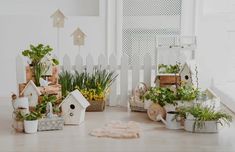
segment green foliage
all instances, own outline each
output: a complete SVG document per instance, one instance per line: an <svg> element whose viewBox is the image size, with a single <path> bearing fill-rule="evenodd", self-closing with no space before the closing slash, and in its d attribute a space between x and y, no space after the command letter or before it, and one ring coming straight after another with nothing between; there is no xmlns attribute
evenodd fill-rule
<svg viewBox="0 0 235 152"><path fill-rule="evenodd" d="M62 96L65 97L67 96L69 92L73 91L75 89L73 84L73 80L74 78L73 74L67 71L62 71L59 75L59 83L61 84Z"/></svg>
<svg viewBox="0 0 235 152"><path fill-rule="evenodd" d="M177 91L176 96L178 100L189 101L191 101L197 98L199 94L199 90L193 86L185 85L186 86L182 86L177 89Z"/></svg>
<svg viewBox="0 0 235 152"><path fill-rule="evenodd" d="M167 104L171 104L175 105L176 104L174 100L175 100L175 95L173 91L168 88L155 87L151 87L145 94L144 97L145 99L153 101L154 103L158 103L159 105L163 106Z"/></svg>
<svg viewBox="0 0 235 152"><path fill-rule="evenodd" d="M199 104L198 104L192 107L182 107L177 110L178 111L180 116L185 118L185 120L188 115L192 115L193 116L195 120L194 129L194 131L196 127L199 128L199 129L204 127L205 121L218 121L222 126L224 121L226 124L230 124L231 121L232 123L232 116L223 112L219 111L217 112L212 109L214 108L208 107L203 107Z"/></svg>
<svg viewBox="0 0 235 152"><path fill-rule="evenodd" d="M178 63L174 65L170 65L160 64L158 67L159 73L179 73L181 68L181 67L180 63Z"/></svg>
<svg viewBox="0 0 235 152"><path fill-rule="evenodd" d="M42 99L41 103L36 106L36 111L41 114L46 114L46 108L48 103L51 102L52 106L53 106L53 110L54 112L58 112L58 110L60 109L56 108L57 97L54 95L44 95Z"/></svg>
<svg viewBox="0 0 235 152"><path fill-rule="evenodd" d="M67 96L68 92L70 92L76 89L77 89L89 100L102 100L105 96L109 90L109 88L115 79L116 79L117 75L115 76L114 77L114 72L109 72L108 70L99 68L100 69L94 69L92 73L90 74L85 70L86 71L80 73L76 71L74 75L71 73L64 71L59 75L59 82L62 86L62 93L63 97Z"/></svg>
<svg viewBox="0 0 235 152"><path fill-rule="evenodd" d="M48 70L48 66L47 65L42 63L39 63L33 67L34 72L35 76L35 84L36 86L40 86L40 79L44 74L45 76L45 74Z"/></svg>
<svg viewBox="0 0 235 152"><path fill-rule="evenodd" d="M30 113L25 115L24 118L24 120L28 121L32 121L37 120L43 116L39 113L35 111L34 111Z"/></svg>
<svg viewBox="0 0 235 152"><path fill-rule="evenodd" d="M28 57L31 61L32 66L34 66L40 63L41 59L45 56L48 55L52 55L49 53L51 53L53 49L48 45L44 46L43 44L38 44L37 46L31 45L30 44L30 49L28 50L24 50L22 53L22 55ZM56 65L58 65L59 62L56 59L52 59L52 62Z"/></svg>

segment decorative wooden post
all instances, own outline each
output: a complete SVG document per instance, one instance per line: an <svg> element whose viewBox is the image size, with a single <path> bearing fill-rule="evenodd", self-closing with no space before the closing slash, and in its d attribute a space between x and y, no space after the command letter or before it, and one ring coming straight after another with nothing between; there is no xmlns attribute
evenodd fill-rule
<svg viewBox="0 0 235 152"><path fill-rule="evenodd" d="M74 45L77 45L78 46L78 50L80 53L80 46L83 46L85 43L85 38L86 36L84 32L78 27L71 35L72 37L73 35L73 41Z"/></svg>
<svg viewBox="0 0 235 152"><path fill-rule="evenodd" d="M57 56L59 60L60 58L60 47L59 43L60 33L60 28L64 28L64 22L66 18L64 14L63 14L59 9L51 15L51 17L53 20L53 27L57 28Z"/></svg>

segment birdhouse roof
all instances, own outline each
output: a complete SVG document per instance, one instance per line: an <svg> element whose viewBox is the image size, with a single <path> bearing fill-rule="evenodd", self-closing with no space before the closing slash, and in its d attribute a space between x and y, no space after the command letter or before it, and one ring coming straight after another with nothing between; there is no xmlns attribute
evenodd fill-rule
<svg viewBox="0 0 235 152"><path fill-rule="evenodd" d="M72 36L81 35L82 36L86 36L84 32L78 27L71 35Z"/></svg>
<svg viewBox="0 0 235 152"><path fill-rule="evenodd" d="M77 90L72 91L74 92L69 93L69 95L65 98L61 104L61 105L65 102L67 102L67 100L71 95L75 100L76 101L84 108L84 109L88 107L90 104L82 94L76 89Z"/></svg>
<svg viewBox="0 0 235 152"><path fill-rule="evenodd" d="M41 94L41 92L40 91L32 80L30 80L20 94L23 95L23 94L30 85L31 85L39 97Z"/></svg>
<svg viewBox="0 0 235 152"><path fill-rule="evenodd" d="M66 17L59 9L51 15L51 18L59 17L66 18Z"/></svg>
<svg viewBox="0 0 235 152"><path fill-rule="evenodd" d="M196 68L196 64L194 60L189 60L191 61L186 61L182 68L181 69L179 73L181 73L186 69L184 68L188 68L190 71L190 73L193 73L193 70L191 69Z"/></svg>

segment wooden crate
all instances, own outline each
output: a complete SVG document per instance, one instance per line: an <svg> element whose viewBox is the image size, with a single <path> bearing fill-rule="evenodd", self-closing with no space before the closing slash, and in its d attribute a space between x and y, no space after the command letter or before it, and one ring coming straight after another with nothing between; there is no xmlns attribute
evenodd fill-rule
<svg viewBox="0 0 235 152"><path fill-rule="evenodd" d="M159 75L161 76L157 76L155 80L155 83L161 87L166 87L172 85L176 85L174 84L180 85L181 81L181 77L178 75L174 76L176 75Z"/></svg>
<svg viewBox="0 0 235 152"><path fill-rule="evenodd" d="M50 80L51 84L58 84L59 74L59 70L58 66L53 66L52 70L52 74L51 76L47 76L49 82ZM31 80L33 80L35 83L35 78L33 70L34 69L30 66L26 66L26 80L27 82Z"/></svg>

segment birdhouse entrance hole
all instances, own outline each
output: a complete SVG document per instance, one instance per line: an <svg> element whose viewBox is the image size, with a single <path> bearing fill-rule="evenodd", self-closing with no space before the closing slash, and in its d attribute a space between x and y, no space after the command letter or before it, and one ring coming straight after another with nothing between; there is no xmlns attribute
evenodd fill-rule
<svg viewBox="0 0 235 152"><path fill-rule="evenodd" d="M75 109L75 105L73 104L71 104L70 107L71 109Z"/></svg>
<svg viewBox="0 0 235 152"><path fill-rule="evenodd" d="M185 79L188 80L189 78L188 74L187 76L186 74Z"/></svg>

